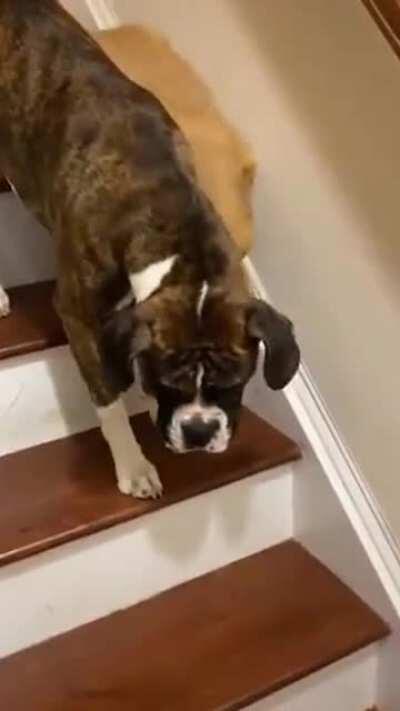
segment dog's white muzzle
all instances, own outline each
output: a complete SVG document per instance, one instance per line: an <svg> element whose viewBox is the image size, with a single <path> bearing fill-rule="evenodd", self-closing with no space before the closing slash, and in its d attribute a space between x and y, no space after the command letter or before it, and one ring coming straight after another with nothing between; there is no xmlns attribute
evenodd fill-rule
<svg viewBox="0 0 400 711"><path fill-rule="evenodd" d="M197 449L212 453L220 453L226 450L230 440L231 434L226 413L216 406L207 406L197 402L178 407L174 413L168 430L170 446L175 452L182 453Z"/></svg>

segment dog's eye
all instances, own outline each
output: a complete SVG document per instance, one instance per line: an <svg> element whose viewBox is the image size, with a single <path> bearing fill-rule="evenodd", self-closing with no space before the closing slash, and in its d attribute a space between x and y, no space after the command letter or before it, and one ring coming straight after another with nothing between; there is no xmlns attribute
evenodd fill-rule
<svg viewBox="0 0 400 711"><path fill-rule="evenodd" d="M212 383L224 388L233 386L239 383L241 379L241 370L240 363L234 355L229 353L210 350L207 354L204 362L206 379L210 384Z"/></svg>
<svg viewBox="0 0 400 711"><path fill-rule="evenodd" d="M161 375L160 380L159 381L164 388L171 390L177 391L184 394L193 395L196 381L196 370L194 367L184 366L186 367L177 368Z"/></svg>
<svg viewBox="0 0 400 711"><path fill-rule="evenodd" d="M212 404L217 404L220 406L227 408L234 408L240 405L243 389L243 385L239 385L228 387L222 387L209 385L204 388L203 392L203 396L206 402Z"/></svg>
<svg viewBox="0 0 400 711"><path fill-rule="evenodd" d="M184 366L186 367L179 368L162 375L159 381L168 386L175 387L180 385L183 382L188 382L194 381L196 373L195 368Z"/></svg>
<svg viewBox="0 0 400 711"><path fill-rule="evenodd" d="M227 376L229 375L224 376L218 375L210 378L208 378L204 381L204 385L208 390L225 391L241 386L241 377L233 375Z"/></svg>
<svg viewBox="0 0 400 711"><path fill-rule="evenodd" d="M221 389L227 389L238 386L242 383L242 374L235 369L235 370L227 368L219 368L215 366L210 366L205 369L204 385Z"/></svg>

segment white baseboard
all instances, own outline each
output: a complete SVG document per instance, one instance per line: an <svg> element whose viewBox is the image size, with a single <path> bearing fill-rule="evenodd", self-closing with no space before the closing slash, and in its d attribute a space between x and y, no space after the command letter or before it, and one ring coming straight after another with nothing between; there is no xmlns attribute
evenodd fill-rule
<svg viewBox="0 0 400 711"><path fill-rule="evenodd" d="M285 396L311 446L341 505L348 517L395 610L400 617L400 552L383 517L378 504L354 458L349 451L340 433L314 383L306 367L302 365L294 380L284 391ZM271 301L250 259L246 257L243 263L254 292L259 298Z"/></svg>
<svg viewBox="0 0 400 711"><path fill-rule="evenodd" d="M4 360L0 364L0 456L38 445L98 426L98 420L87 389L81 378L75 361L68 347L60 347L33 354ZM130 414L146 411L148 407L148 401L137 387L133 387L126 398Z"/></svg>

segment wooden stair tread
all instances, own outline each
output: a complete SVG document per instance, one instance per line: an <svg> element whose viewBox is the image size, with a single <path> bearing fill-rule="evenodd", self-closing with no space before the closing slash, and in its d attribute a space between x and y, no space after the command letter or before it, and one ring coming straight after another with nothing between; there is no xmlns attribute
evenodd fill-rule
<svg viewBox="0 0 400 711"><path fill-rule="evenodd" d="M142 501L121 495L117 490L111 457L107 446L98 429L92 430L5 456L0 459L0 497L2 513L0 519L0 566L134 518L156 509L298 458L300 454L299 446L244 407L239 430L228 451L217 455L194 453L183 455L174 454L165 448L147 413L133 417L133 429L145 453L156 465L165 487L165 494L159 502Z"/></svg>
<svg viewBox="0 0 400 711"><path fill-rule="evenodd" d="M151 599L12 656L0 662L0 687L3 708L15 711L121 711L210 711L239 709L387 635L388 629L381 619L331 573L294 541L289 541L173 589Z"/></svg>
<svg viewBox="0 0 400 711"><path fill-rule="evenodd" d="M11 303L11 315L0 320L0 360L14 356L26 354L65 344L66 338L60 321L53 307L53 297L55 286L54 282L48 281L17 287L7 290Z"/></svg>

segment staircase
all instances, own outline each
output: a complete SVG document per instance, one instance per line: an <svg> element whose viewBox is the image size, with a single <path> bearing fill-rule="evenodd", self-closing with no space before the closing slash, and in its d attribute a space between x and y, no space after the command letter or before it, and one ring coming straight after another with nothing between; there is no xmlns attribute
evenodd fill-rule
<svg viewBox="0 0 400 711"><path fill-rule="evenodd" d="M293 539L292 484L300 451L295 443L245 407L238 434L229 451L221 455L175 455L165 450L146 413L146 401L134 392L129 401L133 428L147 456L155 462L165 486L165 496L157 502L135 500L117 493L110 454L97 429L94 414L65 341L63 330L51 306L52 282L10 289L12 316L0 321L0 690L1 707L13 711L123 711L208 711L248 708L269 711L363 711L374 702L369 689L376 659L375 645L389 635L387 625L343 583Z"/></svg>

